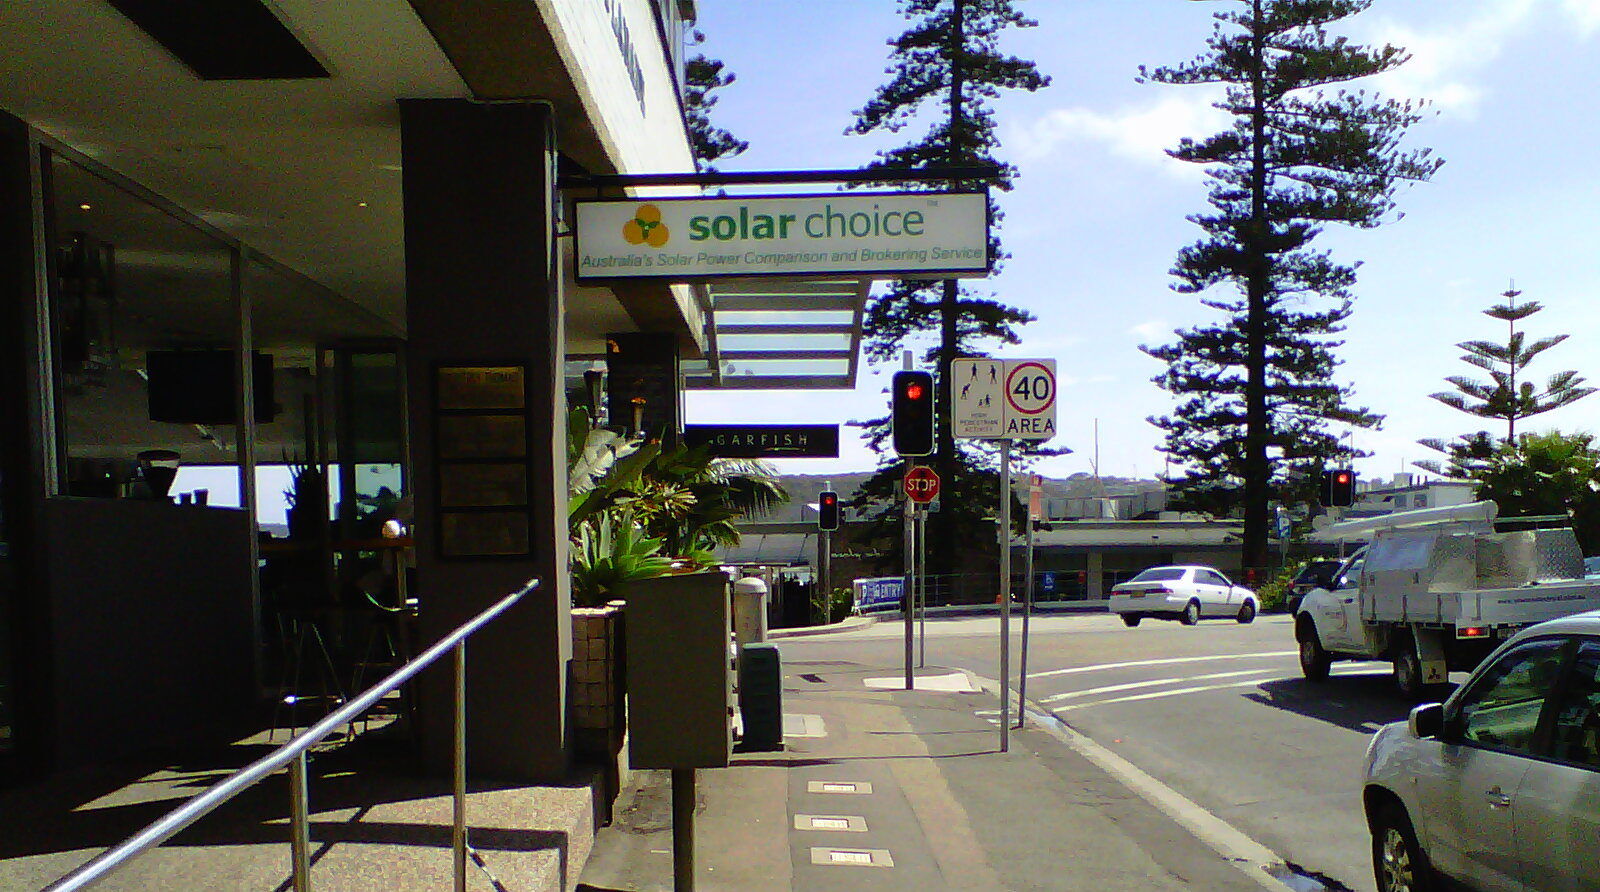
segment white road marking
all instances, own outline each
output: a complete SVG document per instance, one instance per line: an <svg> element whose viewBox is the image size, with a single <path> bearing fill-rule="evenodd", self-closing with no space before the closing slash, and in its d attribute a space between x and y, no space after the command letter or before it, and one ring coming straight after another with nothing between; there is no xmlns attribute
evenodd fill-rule
<svg viewBox="0 0 1600 892"><path fill-rule="evenodd" d="M1100 687L1052 695L1040 699L1041 703L1053 703L1075 698L1178 683L1251 675L1271 674L1277 670L1269 669L1258 669L1221 673L1217 673L1179 678L1167 678Z"/></svg>
<svg viewBox="0 0 1600 892"><path fill-rule="evenodd" d="M1217 655L1135 661L1066 668L1029 674L1029 678L1042 678L1114 669L1199 662L1228 659L1272 658L1298 656L1298 651L1289 651Z"/></svg>
<svg viewBox="0 0 1600 892"><path fill-rule="evenodd" d="M1052 707L1058 712L1087 707L1146 700L1231 688L1256 686L1271 679L1259 678L1248 681L1204 686L1196 686L1108 699L1085 703L1066 704L1058 707ZM1365 667L1352 667L1357 671L1342 671L1334 674L1346 676L1362 674L1371 670ZM1249 673L1225 673L1212 676L1199 676L1195 678L1222 677L1229 675L1250 674Z"/></svg>
<svg viewBox="0 0 1600 892"><path fill-rule="evenodd" d="M1067 704L1053 709L1057 712L1061 712L1095 706L1100 706L1128 702L1148 700L1223 689L1258 686L1267 679L1256 678L1248 681L1202 686L1196 686L1143 694L1114 698L1086 703Z"/></svg>

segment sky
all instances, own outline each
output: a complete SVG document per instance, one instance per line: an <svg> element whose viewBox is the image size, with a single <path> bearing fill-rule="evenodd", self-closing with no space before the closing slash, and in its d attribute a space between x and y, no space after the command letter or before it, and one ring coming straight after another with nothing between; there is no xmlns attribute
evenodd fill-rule
<svg viewBox="0 0 1600 892"><path fill-rule="evenodd" d="M1600 176L1595 159L1600 112L1600 0L1378 0L1367 11L1332 26L1356 42L1404 46L1413 58L1398 70L1351 84L1387 97L1428 99L1428 116L1409 131L1407 147L1429 147L1447 163L1431 181L1400 189L1397 209L1404 217L1372 230L1331 227L1313 244L1360 268L1338 379L1356 389L1353 401L1387 417L1381 429L1351 432L1353 446L1374 454L1355 465L1363 480L1386 478L1436 454L1415 442L1499 426L1430 400L1450 375L1484 376L1460 360L1460 341L1505 341L1506 324L1482 315L1512 285L1546 308L1522 323L1529 336L1572 335L1531 364L1535 380L1569 368L1600 385ZM1215 12L1238 4L1208 0L1017 0L1039 27L1007 32L1001 49L1036 62L1053 84L1035 94L1011 93L994 102L1003 158L1020 168L1014 192L1000 195L1005 268L976 286L1037 316L1017 345L994 350L999 356L1056 358L1060 377L1058 439L1073 454L1042 460L1039 472L1153 478L1166 469L1158 431L1145 419L1173 411L1174 399L1150 381L1163 367L1137 347L1175 341L1174 330L1218 319L1195 298L1170 290L1175 254L1201 233L1185 216L1207 210L1202 170L1164 155L1182 136L1207 136L1226 124L1210 88L1138 84L1137 67L1177 64L1200 54ZM726 63L738 81L719 92L712 121L751 143L745 154L718 163L726 171L859 167L877 151L921 138L920 127L883 137L844 136L845 128L885 78L889 41L907 27L892 0L698 0L703 52ZM855 391L690 393L687 422L828 423L885 415L887 369L864 366ZM840 459L785 459L779 469L793 474L872 469L876 462L853 428L845 428ZM1600 431L1600 394L1519 424L1519 430Z"/></svg>

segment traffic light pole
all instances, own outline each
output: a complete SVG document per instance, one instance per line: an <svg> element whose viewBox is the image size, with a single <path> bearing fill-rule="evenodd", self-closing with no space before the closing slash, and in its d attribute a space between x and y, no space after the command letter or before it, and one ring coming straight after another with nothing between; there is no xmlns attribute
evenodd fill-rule
<svg viewBox="0 0 1600 892"><path fill-rule="evenodd" d="M913 663L913 626L914 606L913 597L915 545L914 538L915 507L907 492L904 497L903 563L902 615L904 627L904 688L909 691L914 689ZM912 351L902 350L902 372L909 372L912 368ZM898 420L900 388L895 384L894 401L891 407L892 420ZM914 460L908 457L905 461L907 474L914 465Z"/></svg>
<svg viewBox="0 0 1600 892"><path fill-rule="evenodd" d="M819 529L817 563L818 572L815 580L823 614L818 625L828 625L832 620L831 551L831 532Z"/></svg>
<svg viewBox="0 0 1600 892"><path fill-rule="evenodd" d="M1009 536L1011 512L1011 440L1001 440L1000 465L1000 496L999 521L1000 567L999 571L1001 628L1000 633L1000 685L1001 691L1000 752L1007 752L1009 748L1010 710L1009 688L1010 652L1010 559Z"/></svg>

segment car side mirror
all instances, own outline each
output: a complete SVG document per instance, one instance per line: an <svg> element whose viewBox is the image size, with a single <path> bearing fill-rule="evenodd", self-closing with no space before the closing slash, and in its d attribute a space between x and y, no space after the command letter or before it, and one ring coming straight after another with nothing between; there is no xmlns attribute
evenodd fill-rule
<svg viewBox="0 0 1600 892"><path fill-rule="evenodd" d="M1420 739L1442 737L1445 729L1444 712L1443 705L1439 703L1429 703L1413 707L1408 718L1408 726L1411 734Z"/></svg>

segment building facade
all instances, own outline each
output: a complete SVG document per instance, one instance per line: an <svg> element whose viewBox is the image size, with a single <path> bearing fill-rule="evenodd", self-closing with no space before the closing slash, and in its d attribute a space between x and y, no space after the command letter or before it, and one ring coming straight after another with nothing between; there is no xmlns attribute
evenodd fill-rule
<svg viewBox="0 0 1600 892"><path fill-rule="evenodd" d="M684 33L691 0L368 0L233 0L176 6L139 0L43 0L0 8L0 438L0 770L14 776L109 757L162 736L189 739L226 734L230 719L281 688L289 653L310 634L331 649L376 635L369 605L413 614L416 644L436 639L532 577L542 587L475 640L470 659L469 745L476 773L538 780L563 776L571 759L565 688L571 648L566 522L565 413L571 397L601 403L584 374L627 359L666 376L646 409L671 419L690 373L718 381L710 296L706 287L656 282L577 286L570 264L572 200L630 194L595 177L693 171L682 106ZM425 683L420 711L427 751L443 760L446 694L442 677ZM410 533L385 543L377 530L392 518ZM865 290L851 286L836 302L847 314Z"/></svg>

